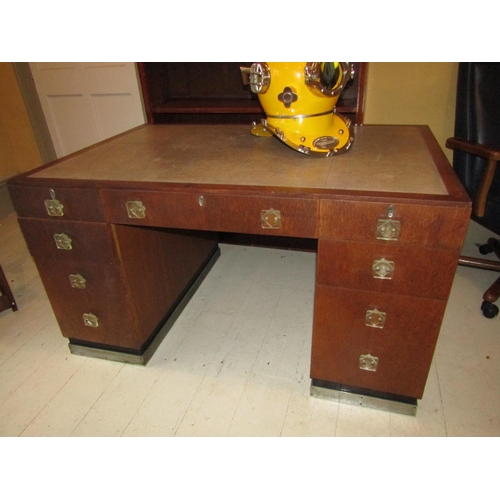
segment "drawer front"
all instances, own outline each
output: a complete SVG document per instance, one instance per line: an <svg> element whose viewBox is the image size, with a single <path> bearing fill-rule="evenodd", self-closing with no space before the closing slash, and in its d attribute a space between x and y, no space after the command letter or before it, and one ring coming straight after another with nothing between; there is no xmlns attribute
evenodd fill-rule
<svg viewBox="0 0 500 500"><path fill-rule="evenodd" d="M326 285L389 293L442 299L447 300L450 291L458 261L458 253L452 250L372 243L358 242L345 242L320 239L318 245L317 283Z"/></svg>
<svg viewBox="0 0 500 500"><path fill-rule="evenodd" d="M105 222L104 213L100 201L98 190L73 188L58 188L23 186L8 186L13 203L17 213L21 217L29 217L46 219L65 220L73 220Z"/></svg>
<svg viewBox="0 0 500 500"><path fill-rule="evenodd" d="M313 238L317 236L317 201L312 199L204 194L124 191L117 190L102 190L107 220L114 223L215 231L304 237Z"/></svg>
<svg viewBox="0 0 500 500"><path fill-rule="evenodd" d="M380 203L345 201L322 200L320 207L320 224L319 233L320 237L338 240L376 242L391 245L398 243L411 245L436 247L459 250L462 245L468 226L470 211L469 207L449 207L392 203Z"/></svg>
<svg viewBox="0 0 500 500"><path fill-rule="evenodd" d="M327 287L319 285L316 289L311 364L311 378L417 398L422 397L445 308L447 302L429 299L403 297L394 295Z"/></svg>
<svg viewBox="0 0 500 500"><path fill-rule="evenodd" d="M119 261L118 255L115 247L112 226L107 224L82 222L43 220L19 218L19 223L31 254L38 259L48 259L62 261L74 261L93 262L103 264L113 264Z"/></svg>
<svg viewBox="0 0 500 500"><path fill-rule="evenodd" d="M63 335L73 340L105 345L109 348L115 346L121 348L139 349L136 339L136 326L128 305L127 292L123 284L118 266L105 266L86 263L81 264L43 260L37 262L37 267Z"/></svg>

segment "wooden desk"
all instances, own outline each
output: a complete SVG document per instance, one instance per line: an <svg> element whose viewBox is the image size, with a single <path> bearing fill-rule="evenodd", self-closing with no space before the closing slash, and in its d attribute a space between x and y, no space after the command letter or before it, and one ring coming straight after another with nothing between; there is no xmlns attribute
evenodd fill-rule
<svg viewBox="0 0 500 500"><path fill-rule="evenodd" d="M367 401L399 402L413 408L423 392L469 218L471 203L427 126L358 126L354 145L347 154L327 159L309 158L290 149L276 139L252 137L247 126L146 125L10 181L9 187L25 239L36 263L63 335L69 339L71 352L145 364L159 342L160 325L172 320L218 254L218 234L227 233L289 237L317 240L317 266L311 365L312 390L317 395L354 398L362 405Z"/></svg>

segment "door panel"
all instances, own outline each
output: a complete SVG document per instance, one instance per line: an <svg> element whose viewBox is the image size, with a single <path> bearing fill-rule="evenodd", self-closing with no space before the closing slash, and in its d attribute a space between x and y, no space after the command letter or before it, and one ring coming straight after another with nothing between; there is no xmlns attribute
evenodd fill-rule
<svg viewBox="0 0 500 500"><path fill-rule="evenodd" d="M57 156L59 158L145 123L141 97L134 63L42 63L29 63Z"/></svg>
<svg viewBox="0 0 500 500"><path fill-rule="evenodd" d="M58 95L46 95L43 107L56 153L59 158L66 155L84 148L99 141L97 131L93 126L91 114L83 94L66 95L60 94Z"/></svg>

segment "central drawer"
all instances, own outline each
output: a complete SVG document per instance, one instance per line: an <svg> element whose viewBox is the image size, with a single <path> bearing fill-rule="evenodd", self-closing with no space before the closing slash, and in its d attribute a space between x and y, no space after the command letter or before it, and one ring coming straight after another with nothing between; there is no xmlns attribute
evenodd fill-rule
<svg viewBox="0 0 500 500"><path fill-rule="evenodd" d="M309 238L317 237L317 203L315 199L272 196L248 196L168 192L162 192L115 190L102 190L102 197L108 222L120 224L151 226L212 231L258 234L268 234Z"/></svg>

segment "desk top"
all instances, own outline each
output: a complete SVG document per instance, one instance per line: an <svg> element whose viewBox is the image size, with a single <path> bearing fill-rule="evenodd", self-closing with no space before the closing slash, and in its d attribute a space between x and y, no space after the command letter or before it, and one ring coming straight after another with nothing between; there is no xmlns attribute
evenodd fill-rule
<svg viewBox="0 0 500 500"><path fill-rule="evenodd" d="M451 167L427 126L396 126L368 125L355 127L355 142L347 153L329 158L308 157L293 150L274 137L260 138L251 135L249 125L146 125L120 135L62 159L26 175L26 180L59 179L63 180L190 184L203 184L233 186L258 186L325 191L346 190L433 195L449 195L449 190L443 181ZM452 182L454 188L458 189L456 182Z"/></svg>

